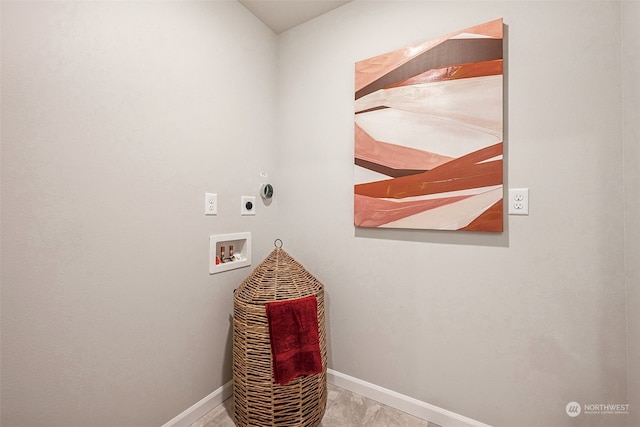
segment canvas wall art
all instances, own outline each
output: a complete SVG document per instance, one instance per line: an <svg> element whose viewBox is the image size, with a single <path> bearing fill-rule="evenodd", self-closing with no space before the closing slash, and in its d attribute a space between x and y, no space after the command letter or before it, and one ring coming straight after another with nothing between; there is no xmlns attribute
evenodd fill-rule
<svg viewBox="0 0 640 427"><path fill-rule="evenodd" d="M354 224L358 227L486 231L499 232L503 230L503 21L499 19L453 33L449 35L355 63L355 144Z"/></svg>

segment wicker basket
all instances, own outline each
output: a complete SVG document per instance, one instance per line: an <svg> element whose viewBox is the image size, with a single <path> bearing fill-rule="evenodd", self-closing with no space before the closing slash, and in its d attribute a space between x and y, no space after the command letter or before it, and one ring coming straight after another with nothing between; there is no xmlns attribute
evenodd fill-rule
<svg viewBox="0 0 640 427"><path fill-rule="evenodd" d="M271 253L236 290L234 297L233 338L233 367L234 419L237 426L317 426L321 421L325 411L327 395L326 382L326 363L327 359L323 285L279 246ZM299 377L285 385L274 383L272 358L265 304L270 302L302 298L314 295L317 299L317 306L320 349L322 360L322 373Z"/></svg>

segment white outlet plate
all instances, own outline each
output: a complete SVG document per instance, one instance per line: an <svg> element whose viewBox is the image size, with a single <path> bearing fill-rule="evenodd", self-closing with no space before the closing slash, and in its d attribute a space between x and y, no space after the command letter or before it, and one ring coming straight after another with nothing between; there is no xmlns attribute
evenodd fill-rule
<svg viewBox="0 0 640 427"><path fill-rule="evenodd" d="M529 215L529 188L509 188L508 209L508 213L511 215Z"/></svg>
<svg viewBox="0 0 640 427"><path fill-rule="evenodd" d="M256 198L253 196L241 196L241 210L240 212L242 216L248 216L256 214Z"/></svg>
<svg viewBox="0 0 640 427"><path fill-rule="evenodd" d="M217 215L217 194L215 193L205 193L205 215Z"/></svg>

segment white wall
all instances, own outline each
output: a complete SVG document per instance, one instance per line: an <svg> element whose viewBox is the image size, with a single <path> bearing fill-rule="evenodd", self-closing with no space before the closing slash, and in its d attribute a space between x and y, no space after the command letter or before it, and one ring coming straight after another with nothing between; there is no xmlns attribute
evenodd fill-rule
<svg viewBox="0 0 640 427"><path fill-rule="evenodd" d="M280 235L291 252L325 284L327 293L330 365L333 369L496 426L626 426L627 416L584 416L574 419L565 414L566 403L627 403L623 201L621 71L621 5L616 2L458 2L356 1L279 36L280 109L279 122ZM500 17L506 22L508 51L507 130L508 186L530 188L531 208L529 217L509 217L506 233L492 234L421 231L355 230L352 224L353 132L353 62Z"/></svg>
<svg viewBox="0 0 640 427"><path fill-rule="evenodd" d="M231 379L230 322L232 291L251 270L244 269L213 276L208 275L208 234L252 231L254 260L260 261L273 247L277 200L269 208L259 204L257 217L239 217L240 195L256 195L264 171L275 181L276 36L237 2L2 2L2 426L159 426ZM219 216L204 217L204 192L219 193Z"/></svg>
<svg viewBox="0 0 640 427"><path fill-rule="evenodd" d="M631 407L629 426L640 426L640 226L640 124L637 119L640 115L640 84L638 80L640 73L640 29L637 24L640 20L640 2L624 1L622 5L623 43L623 64L624 138L624 174L626 208L625 213L625 265L627 289L628 359L629 401Z"/></svg>

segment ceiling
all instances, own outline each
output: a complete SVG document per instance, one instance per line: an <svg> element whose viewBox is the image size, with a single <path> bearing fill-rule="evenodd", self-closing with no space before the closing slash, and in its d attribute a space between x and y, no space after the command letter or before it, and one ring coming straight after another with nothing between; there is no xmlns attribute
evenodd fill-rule
<svg viewBox="0 0 640 427"><path fill-rule="evenodd" d="M348 3L353 0L237 0L243 5L276 33L279 34L287 30L321 15L329 11Z"/></svg>

